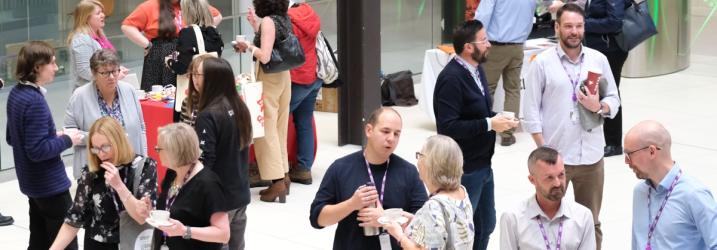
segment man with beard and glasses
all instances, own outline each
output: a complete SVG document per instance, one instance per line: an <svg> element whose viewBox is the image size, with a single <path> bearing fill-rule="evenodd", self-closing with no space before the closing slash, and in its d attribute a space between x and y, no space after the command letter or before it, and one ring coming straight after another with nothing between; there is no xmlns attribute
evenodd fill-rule
<svg viewBox="0 0 717 250"><path fill-rule="evenodd" d="M530 133L538 147L548 145L560 152L564 158L567 183L572 182L576 202L585 206L591 210L595 227L597 249L600 249L602 234L598 217L602 201L604 177L603 149L605 145L602 127L598 124L589 128L583 127L581 120L585 121L587 116L594 118L615 116L621 104L607 58L599 52L581 45L584 32L584 11L578 6L569 2L558 10L555 31L559 38L559 45L552 49L545 50L536 57L527 76L525 83L523 128ZM587 78L588 71L601 72L608 86L598 86L599 93L585 90L580 83Z"/></svg>
<svg viewBox="0 0 717 250"><path fill-rule="evenodd" d="M491 45L481 22L476 20L471 20L466 22L453 33L453 46L457 54L445 67L438 76L435 87L433 103L438 134L449 136L456 141L462 150L464 161L463 169L464 174L461 179L461 184L466 187L474 212L473 220L476 227L475 232L474 249L486 249L490 235L494 230L496 221L495 210L493 174L491 167L491 159L494 153L496 137L496 132L502 132L517 126L518 122L512 119L496 114L491 110L492 102L484 72L480 64L485 62L486 56Z"/></svg>
<svg viewBox="0 0 717 250"><path fill-rule="evenodd" d="M528 159L529 181L535 186L536 194L528 198L513 209L503 213L500 220L500 228L501 232L500 245L500 250L510 250L525 249L529 250L548 249L561 249L592 250L596 248L593 219L589 209L569 199L563 199L566 189L566 173L562 159L556 150L546 147L539 147L532 152Z"/></svg>
<svg viewBox="0 0 717 250"><path fill-rule="evenodd" d="M624 154L625 162L633 171L638 179L644 180L635 185L633 193L632 228L632 249L717 249L717 204L710 190L703 184L691 176L683 173L682 165L674 161L671 155L671 138L670 134L663 125L655 121L642 121L629 130L624 138Z"/></svg>

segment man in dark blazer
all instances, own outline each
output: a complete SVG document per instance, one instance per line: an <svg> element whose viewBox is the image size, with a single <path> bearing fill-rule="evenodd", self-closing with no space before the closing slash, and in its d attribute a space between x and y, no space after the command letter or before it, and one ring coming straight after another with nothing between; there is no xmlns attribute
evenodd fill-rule
<svg viewBox="0 0 717 250"><path fill-rule="evenodd" d="M453 43L456 55L446 66L438 76L434 92L433 106L435 112L438 134L449 136L457 142L462 150L464 158L463 175L461 182L468 192L474 212L474 221L476 228L474 249L487 249L489 237L495 227L496 220L495 209L493 176L491 166L491 159L494 152L496 133L518 126L516 120L495 114L492 110L492 102L484 72L480 65L485 59L491 45L481 22L476 20L471 20L466 22L454 32Z"/></svg>

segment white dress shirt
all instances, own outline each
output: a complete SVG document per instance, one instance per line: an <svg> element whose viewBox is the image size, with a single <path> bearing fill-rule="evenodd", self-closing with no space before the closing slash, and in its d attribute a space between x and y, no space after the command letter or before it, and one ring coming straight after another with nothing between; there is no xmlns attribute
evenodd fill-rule
<svg viewBox="0 0 717 250"><path fill-rule="evenodd" d="M587 78L588 71L597 71L602 73L602 77L606 79L608 84L606 93L600 101L606 104L610 110L608 117L615 118L620 104L617 88L607 58L598 51L583 46L577 61L571 61L559 45L552 49L547 49L536 56L535 60L531 65L526 78L524 95L522 99L524 103L524 120L521 125L529 133L542 133L545 144L560 152L566 165L591 165L603 158L605 142L602 126L589 130L583 129L580 123L577 108L580 103L572 99L573 94L577 92L581 82ZM575 86L571 82L570 77L580 80Z"/></svg>
<svg viewBox="0 0 717 250"><path fill-rule="evenodd" d="M594 224L590 210L583 206L569 199L562 199L560 208L552 219L549 219L537 203L535 194L519 204L519 206L503 213L500 219L500 250L546 250L546 244L540 229L537 218L543 223L549 242L551 249L555 249L560 222L562 221L563 225L562 235L560 245L560 249L594 250L596 247Z"/></svg>

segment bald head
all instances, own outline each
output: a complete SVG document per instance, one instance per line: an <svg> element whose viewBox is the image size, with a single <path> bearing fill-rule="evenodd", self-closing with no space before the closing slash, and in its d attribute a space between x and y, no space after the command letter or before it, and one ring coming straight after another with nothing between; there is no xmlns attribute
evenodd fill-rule
<svg viewBox="0 0 717 250"><path fill-rule="evenodd" d="M632 144L645 146L650 145L655 145L661 147L661 149L668 153L670 152L671 146L671 138L670 134L663 125L656 121L650 120L646 120L640 122L629 130L625 137L626 142L629 140Z"/></svg>

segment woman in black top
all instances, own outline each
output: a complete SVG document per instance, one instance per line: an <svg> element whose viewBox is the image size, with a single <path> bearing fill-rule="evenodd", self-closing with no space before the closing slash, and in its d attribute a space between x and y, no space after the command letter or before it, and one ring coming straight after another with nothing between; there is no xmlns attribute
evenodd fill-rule
<svg viewBox="0 0 717 250"><path fill-rule="evenodd" d="M229 240L229 226L222 186L219 178L199 161L200 151L197 135L191 126L181 123L175 123L159 128L158 142L155 148L159 155L161 161L166 164L168 168L166 176L162 183L162 191L157 202L157 209L170 211L170 226L159 226L154 235L154 249L221 249L222 245Z"/></svg>
<svg viewBox="0 0 717 250"><path fill-rule="evenodd" d="M134 154L123 127L113 118L107 116L97 120L90 128L88 149L90 157L87 164L82 171L74 201L56 238L50 249L65 249L70 242L75 238L80 228L85 227L84 249L118 249L120 240L120 213L125 211L139 224L144 224L151 208L151 204L156 198L156 163L153 159ZM139 179L135 178L139 173ZM140 181L135 185L136 180Z"/></svg>
<svg viewBox="0 0 717 250"><path fill-rule="evenodd" d="M212 57L200 57L193 61L191 67L193 75L190 79L189 100L198 100L198 104L190 106L197 107L196 113L195 128L200 140L204 143L200 145L202 151L201 160L204 165L218 175L225 189L224 195L228 211L232 231L229 249L239 249L243 244L243 237L246 224L246 207L250 201L248 174L248 149L252 139L252 131L249 112L247 107L239 97L234 82L234 74L230 65L226 60Z"/></svg>
<svg viewBox="0 0 717 250"><path fill-rule="evenodd" d="M205 50L207 53L214 52L220 57L223 49L223 42L221 36L213 24L211 13L209 9L209 5L206 0L181 0L181 11L184 22L187 26L179 31L179 36L177 41L176 50L178 54L176 58L170 58L167 62L167 66L171 68L177 75L181 75L187 73L187 69L194 56L199 53L198 42L192 25L197 25L201 31L201 35L203 39Z"/></svg>

